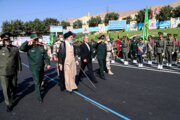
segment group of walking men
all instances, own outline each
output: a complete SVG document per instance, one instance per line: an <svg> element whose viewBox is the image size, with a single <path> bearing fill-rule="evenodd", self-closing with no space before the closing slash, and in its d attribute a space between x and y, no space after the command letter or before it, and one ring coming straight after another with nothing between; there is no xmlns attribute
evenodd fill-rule
<svg viewBox="0 0 180 120"><path fill-rule="evenodd" d="M10 112L13 110L13 103L16 98L16 93L17 79L18 73L22 71L21 59L20 55L19 50L27 53L29 64L29 68L32 74L33 79L35 87L36 94L37 96L37 100L42 104L43 100L41 93L41 88L44 87L44 83L43 79L45 70L51 68L50 61L57 61L57 72L59 77L60 83L60 87L62 91L66 90L66 91L71 93L75 90L79 90L75 80L77 72L76 68L78 64L79 68L80 66L80 70L78 78L81 83L83 75L84 74L87 76L84 70L87 65L88 70L90 74L90 78L93 83L97 83L98 82L93 72L92 59L95 55L99 63L99 68L98 72L101 79L105 80L104 72L107 71L109 75L114 75L111 71L110 62L111 53L113 53L113 48L111 44L110 45L110 40L108 36L106 37L103 35L99 37L99 41L93 45L89 44L89 40L88 36L84 36L84 42L78 47L73 45L73 39L74 35L71 31L64 34L64 37L61 33L58 40L53 47L53 52L49 46L42 44L42 37L39 37L35 34L31 34L30 39L23 43L20 48L13 46L11 40L12 34L6 33L1 35L1 41L4 43L0 47L0 76L1 84L6 105L7 105L7 111ZM82 57L81 58L81 63L79 66L78 56ZM78 53L75 51L79 51Z"/></svg>

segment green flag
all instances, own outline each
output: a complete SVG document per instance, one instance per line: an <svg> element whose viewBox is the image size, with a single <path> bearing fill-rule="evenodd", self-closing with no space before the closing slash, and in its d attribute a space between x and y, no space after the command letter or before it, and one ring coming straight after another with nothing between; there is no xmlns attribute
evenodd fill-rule
<svg viewBox="0 0 180 120"><path fill-rule="evenodd" d="M51 43L54 43L54 35L52 33L50 36Z"/></svg>
<svg viewBox="0 0 180 120"><path fill-rule="evenodd" d="M144 22L143 35L143 44L148 38L148 34L149 24L148 11L148 6L146 7L145 16Z"/></svg>

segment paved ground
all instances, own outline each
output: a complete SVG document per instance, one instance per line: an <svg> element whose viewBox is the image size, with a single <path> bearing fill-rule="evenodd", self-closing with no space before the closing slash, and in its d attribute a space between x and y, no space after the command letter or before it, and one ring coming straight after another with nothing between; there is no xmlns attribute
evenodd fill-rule
<svg viewBox="0 0 180 120"><path fill-rule="evenodd" d="M44 90L42 90L43 94L44 100L43 104L39 104L36 98L33 81L31 75L30 71L28 69L28 63L27 59L26 54L21 54L23 66L23 71L19 74L19 78L17 92L17 97L15 103L15 107L12 113L8 113L5 111L6 107L4 101L1 86L0 89L0 120L126 120L130 119L135 120L179 120L180 118L180 65L176 66L172 68L166 68L161 71L157 70L156 65L150 66L147 65L143 68L138 68L133 63L128 66L124 66L121 62L116 63L112 65L112 71L116 74L113 76L106 75L107 80L100 80L97 75L98 83L95 89L85 77L83 80L83 82L79 83L79 91L74 93L70 94L66 92L61 92L59 86L57 85L59 82L58 80L54 62L52 62L52 68L46 72L45 80L46 86ZM94 67L95 71L98 67L98 66L95 62Z"/></svg>

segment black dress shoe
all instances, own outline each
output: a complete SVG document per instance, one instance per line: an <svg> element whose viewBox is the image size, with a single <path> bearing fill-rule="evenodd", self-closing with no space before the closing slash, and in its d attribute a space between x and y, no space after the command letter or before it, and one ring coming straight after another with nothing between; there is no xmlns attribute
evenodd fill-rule
<svg viewBox="0 0 180 120"><path fill-rule="evenodd" d="M79 82L82 82L82 79L80 77L78 78Z"/></svg>
<svg viewBox="0 0 180 120"><path fill-rule="evenodd" d="M72 94L72 91L67 91L66 89L66 92Z"/></svg>
<svg viewBox="0 0 180 120"><path fill-rule="evenodd" d="M92 80L93 83L98 83L98 81L96 80Z"/></svg>
<svg viewBox="0 0 180 120"><path fill-rule="evenodd" d="M60 88L62 92L63 91L65 90L65 87L62 87Z"/></svg>
<svg viewBox="0 0 180 120"><path fill-rule="evenodd" d="M78 89L73 89L73 91L78 91Z"/></svg>
<svg viewBox="0 0 180 120"><path fill-rule="evenodd" d="M103 80L106 80L105 77L99 77Z"/></svg>
<svg viewBox="0 0 180 120"><path fill-rule="evenodd" d="M43 100L39 98L38 99L39 103L42 104L43 102Z"/></svg>
<svg viewBox="0 0 180 120"><path fill-rule="evenodd" d="M13 109L12 106L7 106L6 112L7 111L8 112L12 112Z"/></svg>

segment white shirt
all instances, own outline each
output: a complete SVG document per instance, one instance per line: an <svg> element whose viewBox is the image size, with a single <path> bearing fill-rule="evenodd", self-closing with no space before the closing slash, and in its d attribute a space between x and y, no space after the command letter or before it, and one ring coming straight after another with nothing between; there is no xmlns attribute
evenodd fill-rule
<svg viewBox="0 0 180 120"><path fill-rule="evenodd" d="M90 51L90 49L89 45L85 42L86 46L87 46L89 51Z"/></svg>

